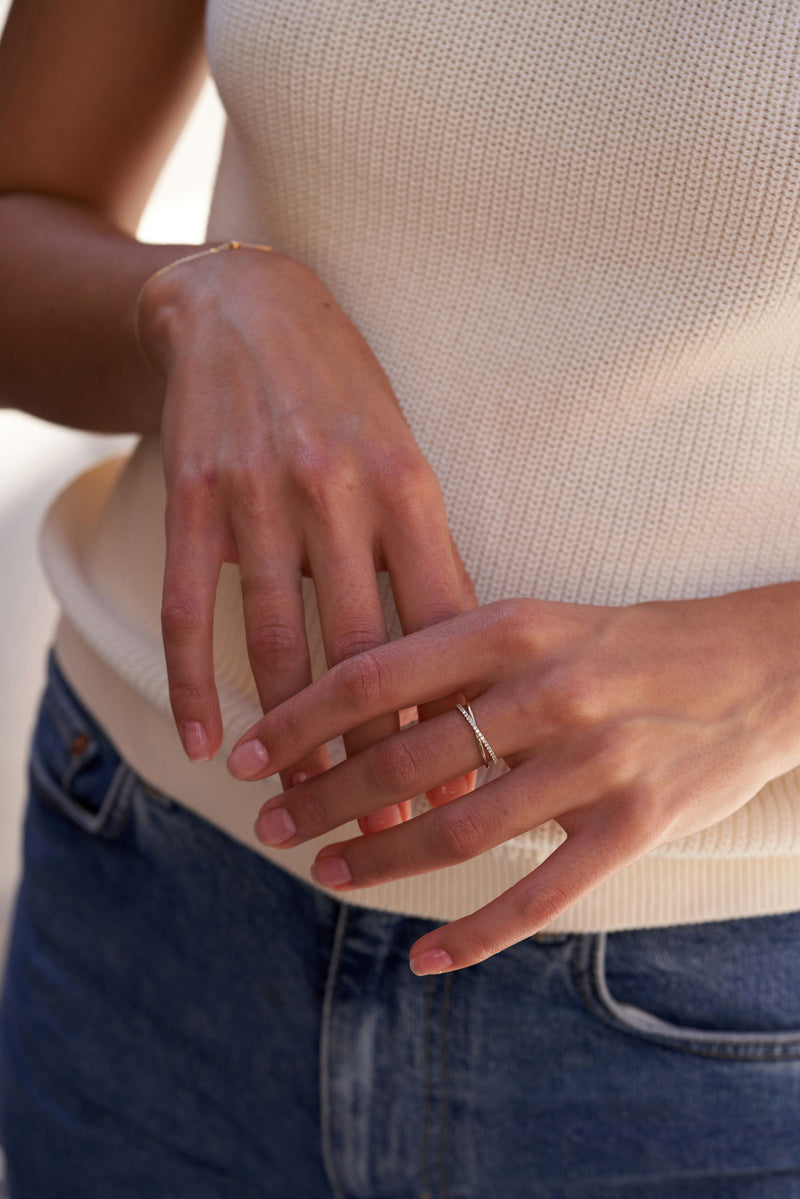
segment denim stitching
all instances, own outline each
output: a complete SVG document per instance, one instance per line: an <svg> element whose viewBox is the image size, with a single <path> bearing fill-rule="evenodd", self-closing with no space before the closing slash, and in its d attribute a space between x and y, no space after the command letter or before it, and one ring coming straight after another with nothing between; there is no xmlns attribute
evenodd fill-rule
<svg viewBox="0 0 800 1199"><path fill-rule="evenodd" d="M427 977L423 1033L423 1083L424 1089L422 1109L421 1176L422 1189L420 1199L432 1199L430 1161L430 1115L432 1098L431 1093L432 1086L431 1053L432 1013L435 981L432 975Z"/></svg>
<svg viewBox="0 0 800 1199"><path fill-rule="evenodd" d="M320 1036L320 1067L319 1080L320 1102L320 1126L321 1150L324 1168L334 1199L346 1199L340 1185L334 1160L333 1137L331 1123L332 1107L330 1093L330 1055L332 1044L332 1019L334 998L341 964L349 910L348 904L341 904L335 928L322 1005Z"/></svg>
<svg viewBox="0 0 800 1199"><path fill-rule="evenodd" d="M87 737L86 746L79 755L71 754L67 765L55 782L36 757L32 758L30 768L32 778L40 791L61 814L90 835L113 839L119 836L129 816L135 791L139 788L144 792L145 788L139 777L121 757L113 744L90 714L83 712L72 695L69 682L63 676L53 652L48 657L46 688L42 700L42 709L52 721L61 740L61 748L69 753L75 736ZM97 809L92 811L70 795L70 789L76 776L93 756L104 753L115 755L117 763L112 779Z"/></svg>
<svg viewBox="0 0 800 1199"><path fill-rule="evenodd" d="M697 1034L706 1030L681 1029L677 1025L675 1034L640 1028L625 1021L606 1001L614 1002L605 982L604 971L606 933L584 935L580 939L573 957L573 978L578 994L590 1012L617 1031L675 1051L721 1060L765 1063L800 1059L800 1033L753 1034L732 1032L727 1036L736 1039L728 1041L726 1036L709 1031L707 1040ZM777 1037L786 1037L786 1044L776 1043Z"/></svg>
<svg viewBox="0 0 800 1199"><path fill-rule="evenodd" d="M138 785L138 778L130 768L124 762L120 762L111 785L110 792L117 788L117 801L111 804L108 818L103 829L105 836L115 838L119 836L128 818L130 812L133 794Z"/></svg>
<svg viewBox="0 0 800 1199"><path fill-rule="evenodd" d="M448 1186L446 1162L446 1144L449 1116L448 1091L447 1048L449 1029L450 1003L453 974L447 974L444 983L442 1006L440 1068L441 1086L441 1108L439 1160L440 1199L448 1199Z"/></svg>
<svg viewBox="0 0 800 1199"><path fill-rule="evenodd" d="M89 835L106 837L117 836L130 810L130 786L122 787L130 778L135 785L136 778L125 764L121 763L99 807L94 811L85 808L48 775L38 758L33 757L29 769L32 782L45 803L69 821Z"/></svg>

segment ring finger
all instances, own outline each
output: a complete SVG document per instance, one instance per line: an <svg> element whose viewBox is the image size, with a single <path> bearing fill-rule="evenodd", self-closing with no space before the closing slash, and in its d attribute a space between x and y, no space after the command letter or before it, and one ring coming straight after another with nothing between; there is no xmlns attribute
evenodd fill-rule
<svg viewBox="0 0 800 1199"><path fill-rule="evenodd" d="M467 773L482 764L476 738L468 723L458 711L452 710L424 723L410 727L361 751L358 755L335 767L326 774L269 800L263 807L256 825L256 834L267 844L290 847L329 831L373 809L376 793L393 803L400 803L439 785L444 781ZM504 727L508 745L502 741L492 747L499 758L512 745L518 745L525 732L511 728L499 713L504 705L500 692L491 697L485 696L480 700L481 720L491 727Z"/></svg>

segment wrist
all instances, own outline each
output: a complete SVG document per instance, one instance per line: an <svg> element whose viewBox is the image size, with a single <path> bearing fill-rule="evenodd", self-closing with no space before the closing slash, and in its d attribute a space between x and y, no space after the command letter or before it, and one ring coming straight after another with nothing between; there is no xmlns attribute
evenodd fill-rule
<svg viewBox="0 0 800 1199"><path fill-rule="evenodd" d="M253 258L284 258L269 246L233 241L225 243L203 246L166 264L146 279L140 290L135 304L134 329L140 352L153 371L163 379L167 377L176 348L185 345L194 325L201 324L215 308L222 295L221 284L230 267L223 260L235 258L244 265L252 265ZM241 276L242 266L236 273Z"/></svg>
<svg viewBox="0 0 800 1199"><path fill-rule="evenodd" d="M766 735L774 746L779 762L778 774L800 766L800 582L791 582L760 588L751 593L756 609L753 622L755 652L761 654L765 683L765 699L764 710L768 720Z"/></svg>
<svg viewBox="0 0 800 1199"><path fill-rule="evenodd" d="M800 765L800 582L790 582L739 591L709 602L722 604L722 623L719 627L720 639L734 657L732 662L747 697L749 710L747 723L752 735L761 743L765 757L771 764L770 777L774 777Z"/></svg>

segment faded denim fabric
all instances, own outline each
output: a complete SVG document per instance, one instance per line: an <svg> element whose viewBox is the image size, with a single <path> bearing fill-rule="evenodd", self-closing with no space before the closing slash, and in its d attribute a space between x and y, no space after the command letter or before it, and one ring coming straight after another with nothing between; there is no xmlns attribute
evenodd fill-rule
<svg viewBox="0 0 800 1199"><path fill-rule="evenodd" d="M423 1199L796 1199L800 1194L800 914L609 934L537 936L479 966L450 976L416 979L407 968L408 948L431 923L340 903L293 878L170 800L149 790L124 762L52 664L35 737L25 835L25 872L17 906L0 1023L0 1102L12 1199Z"/></svg>

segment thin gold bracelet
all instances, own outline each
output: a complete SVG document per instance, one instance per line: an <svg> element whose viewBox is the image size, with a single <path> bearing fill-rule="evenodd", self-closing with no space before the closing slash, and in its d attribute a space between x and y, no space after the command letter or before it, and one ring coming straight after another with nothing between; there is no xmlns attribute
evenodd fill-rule
<svg viewBox="0 0 800 1199"><path fill-rule="evenodd" d="M273 247L261 244L244 242L233 240L179 258L163 266L151 274L143 283L138 293L135 305L133 324L135 339L141 354L150 369L158 378L163 379L162 375L157 371L148 355L142 342L140 328L140 314L141 302L145 291L151 282L181 264L206 256L229 250L252 249L267 252L273 252Z"/></svg>

